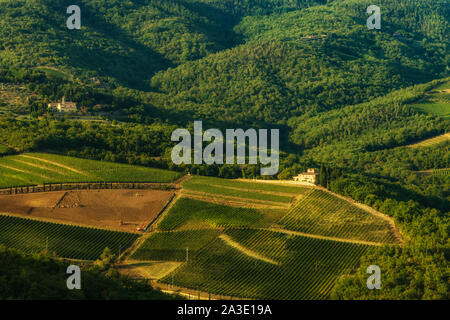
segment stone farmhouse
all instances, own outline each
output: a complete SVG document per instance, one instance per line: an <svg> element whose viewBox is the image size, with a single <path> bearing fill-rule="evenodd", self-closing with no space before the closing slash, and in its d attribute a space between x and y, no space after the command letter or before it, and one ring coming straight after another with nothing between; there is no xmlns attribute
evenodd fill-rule
<svg viewBox="0 0 450 320"><path fill-rule="evenodd" d="M308 170L307 168L307 172L301 173L297 176L294 177L294 181L301 182L306 182L314 184L317 184L318 182L318 174L317 170L313 168L309 168Z"/></svg>
<svg viewBox="0 0 450 320"><path fill-rule="evenodd" d="M48 104L48 108L52 108L57 109L58 112L76 112L78 108L75 102L65 101L65 97L63 97L61 102L51 103Z"/></svg>

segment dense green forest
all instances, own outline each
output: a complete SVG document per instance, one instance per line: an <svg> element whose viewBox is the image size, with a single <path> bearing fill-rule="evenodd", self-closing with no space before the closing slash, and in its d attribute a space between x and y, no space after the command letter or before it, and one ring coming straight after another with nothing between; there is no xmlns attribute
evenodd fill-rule
<svg viewBox="0 0 450 320"><path fill-rule="evenodd" d="M49 151L87 158L145 165L227 178L256 177L259 171L257 166L233 165L215 166L174 166L170 160L171 134L176 127L192 128L193 120L202 120L205 127L228 128L280 128L281 160L278 179L288 179L309 167L320 167L322 185L393 216L405 236L405 244L400 248L381 248L368 253L362 264L379 264L386 277L382 291L362 290L366 274L363 268L343 279L335 289L333 297L343 299L449 299L449 214L449 175L420 175L420 171L449 167L449 143L421 148L408 148L409 144L450 131L450 120L446 115L413 107L428 97L431 90L449 81L449 27L450 7L447 0L386 0L381 2L382 30L368 30L366 8L373 3L368 0L85 0L78 2L82 12L82 30L66 30L68 0L0 0L0 89L21 85L31 95L17 113L6 111L0 116L0 154L28 151ZM81 121L47 111L47 102L60 100L63 96L85 109L83 116L100 117L100 122ZM443 95L440 108L448 108L448 93Z"/></svg>
<svg viewBox="0 0 450 320"><path fill-rule="evenodd" d="M362 3L344 2L325 6L319 6L280 15L276 14L268 17L250 17L234 28L247 38L245 44L209 57L160 72L152 78L152 86L168 95L170 100L163 96L167 107L194 112L200 117L246 123L258 121L284 124L288 118L308 112L322 111L370 100L394 89L429 80L445 73L448 56L444 40L448 40L448 26L439 5L427 9L437 14L436 28L420 32L414 32L402 21L414 19L415 13L407 10L403 19L394 20L383 32L372 32L367 30ZM399 11L406 3L390 1L384 5L393 11ZM397 31L405 35L401 38L394 36ZM315 36L319 39L305 39L304 36ZM415 4L408 2L415 9Z"/></svg>
<svg viewBox="0 0 450 320"><path fill-rule="evenodd" d="M277 0L278 4L267 1L239 1L223 6L224 2L160 0L140 1L83 0L77 3L82 9L83 29L79 32L67 32L65 22L67 18L66 9L71 3L63 0L56 1L46 0L34 1L0 1L0 20L2 52L1 57L3 62L9 65L33 67L47 66L60 68L87 81L99 75L108 83L121 84L143 88L145 84L156 71L185 62L198 59L232 46L239 42L239 38L232 28L238 17L248 12L257 11L271 12L266 7L268 3L275 9L291 2ZM304 7L321 1L298 1L292 8ZM258 2L262 10L258 10L252 5Z"/></svg>
<svg viewBox="0 0 450 320"><path fill-rule="evenodd" d="M50 99L59 99L63 94L89 108L120 111L127 108L130 119L140 122L149 117L149 113L172 113L185 120L201 117L206 120L252 125L272 123L285 124L288 118L310 112L327 110L371 100L394 89L428 81L443 75L448 68L448 8L442 1L384 1L384 29L378 31L368 30L365 25L367 1L309 1L189 1L82 1L83 25L81 30L68 31L65 26L67 1L23 1L0 1L0 23L1 65L12 72L17 82L22 77L29 78L33 72L40 88L32 88ZM55 82L48 86L36 72L44 73ZM133 91L129 88L143 89L146 93ZM319 39L304 39L315 35Z"/></svg>
<svg viewBox="0 0 450 320"><path fill-rule="evenodd" d="M97 261L91 266L83 266L81 273L81 290L68 290L66 283L68 276L66 268L70 265L70 261L60 261L53 258L46 252L29 256L13 250L0 247L0 300L18 300L115 300L150 300L173 299L174 297L152 288L148 283L135 281L120 275L115 271L109 268L106 263L110 261L112 257L104 254L102 259Z"/></svg>

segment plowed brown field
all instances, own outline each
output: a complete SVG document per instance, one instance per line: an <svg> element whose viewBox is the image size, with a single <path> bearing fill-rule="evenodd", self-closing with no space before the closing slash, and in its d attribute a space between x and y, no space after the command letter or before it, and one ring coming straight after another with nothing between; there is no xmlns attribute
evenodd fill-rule
<svg viewBox="0 0 450 320"><path fill-rule="evenodd" d="M28 218L38 218L42 220L82 225L121 231L134 232L138 226L150 224L161 211L174 192L154 190L85 190L81 191L67 191L13 195L0 195L0 213L5 213L22 216ZM124 222L120 225L120 220Z"/></svg>

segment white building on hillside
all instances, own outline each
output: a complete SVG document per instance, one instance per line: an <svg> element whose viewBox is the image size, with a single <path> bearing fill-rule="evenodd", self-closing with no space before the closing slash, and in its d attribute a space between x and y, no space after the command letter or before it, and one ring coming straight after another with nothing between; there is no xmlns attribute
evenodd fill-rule
<svg viewBox="0 0 450 320"><path fill-rule="evenodd" d="M301 182L306 182L314 184L317 184L318 182L318 174L317 170L313 168L309 168L308 170L307 168L307 172L301 173L297 176L294 177L294 181Z"/></svg>

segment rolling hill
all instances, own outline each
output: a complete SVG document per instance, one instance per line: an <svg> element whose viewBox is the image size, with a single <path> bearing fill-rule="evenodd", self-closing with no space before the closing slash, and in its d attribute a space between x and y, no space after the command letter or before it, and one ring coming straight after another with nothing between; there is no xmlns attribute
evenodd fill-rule
<svg viewBox="0 0 450 320"><path fill-rule="evenodd" d="M97 78L104 86L113 88L119 85L151 91L138 102L178 113L183 111L208 120L217 119L218 114L226 121L238 123L243 121L276 123L312 110L322 111L367 101L396 89L431 80L446 74L446 45L448 41L447 6L441 1L421 0L385 1L384 29L375 33L365 27L367 1L247 1L243 3L223 1L140 1L124 3L119 1L83 1L83 28L73 32L65 29L65 2L42 0L38 2L23 0L20 7L9 1L2 1L0 42L4 48L1 52L3 66L20 78L22 71L15 69L34 67L56 68L73 75L84 83L94 86ZM67 86L77 87L70 80L58 79L66 84L64 90L70 98L78 96L73 90L67 90ZM321 38L316 40L304 39L309 36ZM412 23L420 13L421 18Z"/></svg>
<svg viewBox="0 0 450 320"><path fill-rule="evenodd" d="M115 231L113 227L98 229L77 225L76 221L69 225L50 222L37 216L32 218L0 214L1 244L30 253L47 250L62 258L93 260L99 257L105 246L118 255L122 253L129 270L148 278L190 289L198 289L218 295L228 295L244 298L271 299L327 299L340 276L357 268L359 260L368 249L386 244L399 246L395 224L388 218L373 214L312 185L306 186L290 184L265 183L243 180L228 180L196 176L185 179L176 202L170 205L150 224L148 232L141 235ZM142 174L153 179L163 172L169 180L172 172L106 163L55 155L31 153L1 158L0 165L16 171L16 178L26 179L31 175L51 174L61 182L72 181L77 176L98 174L108 177L125 175L130 179L135 179ZM155 261L171 265L167 273L151 266ZM53 219L58 219L58 211L53 211ZM122 218L126 221L132 219L125 214ZM317 227L310 229L311 223ZM173 171L173 177L179 175Z"/></svg>
<svg viewBox="0 0 450 320"><path fill-rule="evenodd" d="M181 197L161 218L153 232L144 236L145 240L132 252L128 264L144 277L149 277L163 283L215 295L259 299L326 299L341 275L357 268L359 259L371 247L385 244L398 245L398 240L394 235L396 228L386 217L378 216L313 186L287 185L194 177L184 182ZM282 194L293 196L289 209L251 208L244 202L258 202L256 193L268 199L272 195ZM202 179L222 188L215 188L209 183L209 190L194 200L190 199L191 193ZM161 274L150 269L155 260L162 263L177 263L177 267ZM216 204L216 197L229 197L228 190L237 191L235 202Z"/></svg>
<svg viewBox="0 0 450 320"><path fill-rule="evenodd" d="M41 184L46 183L81 182L172 182L182 175L171 171L112 163L103 162L51 154L35 153L26 153L24 154L9 156L0 158L0 188Z"/></svg>
<svg viewBox="0 0 450 320"><path fill-rule="evenodd" d="M66 30L68 0L0 0L0 187L60 182L113 181L171 183L188 172L191 176L151 230L130 246L131 267L164 284L230 296L265 299L448 299L449 242L449 141L445 138L449 131L449 11L448 0L386 0L381 3L382 29L369 31L366 26L368 0L81 0L82 30ZM172 131L180 127L191 130L194 119L203 121L205 128L278 128L281 134L280 173L271 179L287 180L311 167L318 169L320 189L218 178L260 179L256 165L174 165L170 159ZM13 231L16 224L37 234L35 248L42 248L42 239L53 226L6 218L2 223ZM365 266L375 262L383 271L383 290L367 291ZM63 97L81 106L76 115L53 115L46 105ZM192 251L187 263L182 260L187 245ZM65 231L90 235L77 227ZM393 222L403 235L401 246ZM100 252L98 247L88 258L97 258ZM287 290L272 290L277 284ZM83 121L94 118L99 122Z"/></svg>

